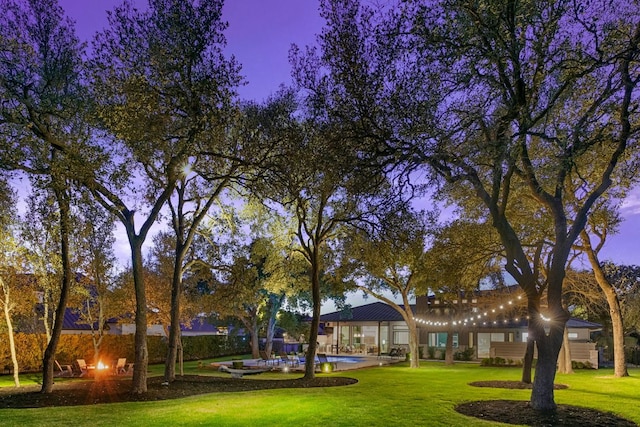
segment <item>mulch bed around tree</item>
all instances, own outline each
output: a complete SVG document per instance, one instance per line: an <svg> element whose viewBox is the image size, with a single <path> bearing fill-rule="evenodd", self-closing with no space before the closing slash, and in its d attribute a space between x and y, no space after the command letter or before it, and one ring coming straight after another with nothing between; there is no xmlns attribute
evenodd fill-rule
<svg viewBox="0 0 640 427"><path fill-rule="evenodd" d="M525 401L497 400L477 401L460 404L455 407L456 411L465 415L485 420L505 423L540 427L563 426L598 427L615 427L638 426L633 422L622 418L614 414L593 409L566 405L558 405L556 412L546 413L537 411L530 407L529 403ZM478 387L494 387L516 389L530 389L532 385L514 381L483 381L469 384ZM566 385L555 384L554 389L568 388Z"/></svg>
<svg viewBox="0 0 640 427"><path fill-rule="evenodd" d="M519 381L478 381L476 382L469 383L469 385L477 387L503 388L510 389L532 389L532 384ZM562 384L554 384L554 390L565 389L569 386Z"/></svg>
<svg viewBox="0 0 640 427"><path fill-rule="evenodd" d="M55 384L53 393L46 394L40 393L40 386L12 387L0 388L0 408L31 408L57 406L68 406L139 401L152 401L173 399L202 394L222 392L236 392L283 388L300 388L342 386L356 383L357 379L341 377L317 377L312 380L305 380L301 378L291 379L237 379L213 376L186 375L182 377L176 377L176 381L167 386L162 384L162 377L150 377L147 382L148 390L145 394L131 394L131 378L125 379L106 379L98 381L90 380L62 382Z"/></svg>

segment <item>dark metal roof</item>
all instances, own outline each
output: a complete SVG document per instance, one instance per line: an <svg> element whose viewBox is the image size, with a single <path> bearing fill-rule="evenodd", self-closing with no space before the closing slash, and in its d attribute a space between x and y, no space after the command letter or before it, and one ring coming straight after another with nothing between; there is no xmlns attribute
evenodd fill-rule
<svg viewBox="0 0 640 427"><path fill-rule="evenodd" d="M91 326L80 319L80 312L76 310L70 308L66 308L64 313L63 326L63 330L91 330ZM96 324L94 324L94 328L98 328Z"/></svg>
<svg viewBox="0 0 640 427"><path fill-rule="evenodd" d="M325 314L320 316L320 322L352 322L379 321L383 322L388 321L403 321L401 314L388 304L381 302L377 302L360 306L345 310ZM484 328L517 328L526 327L528 323L526 318L513 319L502 319L480 320L475 322L471 321L466 325ZM603 328L600 324L576 318L570 318L567 323L567 327L574 329L586 329L597 330ZM415 314L415 306L411 305L411 306ZM418 326L423 326L419 323Z"/></svg>
<svg viewBox="0 0 640 427"><path fill-rule="evenodd" d="M598 323L592 322L577 318L570 318L567 322L566 327L573 328L580 328L597 329L601 329L602 325Z"/></svg>
<svg viewBox="0 0 640 427"><path fill-rule="evenodd" d="M403 321L402 315L390 305L382 302L376 302L351 308L346 310L329 313L320 316L320 322L334 322L347 321L352 322L375 321ZM415 310L415 306L411 304L411 308ZM405 307L400 304L401 309Z"/></svg>

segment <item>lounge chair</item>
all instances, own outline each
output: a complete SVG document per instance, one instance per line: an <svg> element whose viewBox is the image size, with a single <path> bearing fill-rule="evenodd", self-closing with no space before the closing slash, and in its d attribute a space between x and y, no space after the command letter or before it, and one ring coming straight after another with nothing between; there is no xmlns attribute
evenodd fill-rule
<svg viewBox="0 0 640 427"><path fill-rule="evenodd" d="M292 367L297 366L299 366L299 360L296 358L291 358L283 351L282 351L278 354L280 355L280 359L285 365L286 366L288 365Z"/></svg>
<svg viewBox="0 0 640 427"><path fill-rule="evenodd" d="M389 353L389 357L393 359L403 359L405 356L404 349L402 348L392 348Z"/></svg>
<svg viewBox="0 0 640 427"><path fill-rule="evenodd" d="M271 370L271 368L257 369L234 369L224 365L219 366L219 371L224 372L231 374L232 378L241 378L245 375L251 375L263 373Z"/></svg>
<svg viewBox="0 0 640 427"><path fill-rule="evenodd" d="M87 375L89 372L89 370L93 370L95 366L91 365L88 365L85 361L84 359L76 359L76 364L79 370L81 376Z"/></svg>
<svg viewBox="0 0 640 427"><path fill-rule="evenodd" d="M114 370L116 375L123 375L127 373L127 369L126 358L119 358L115 366Z"/></svg>
<svg viewBox="0 0 640 427"><path fill-rule="evenodd" d="M56 360L54 361L56 370L55 368L54 376L59 377L72 377L74 373L73 372L73 367L70 365L66 364L62 365Z"/></svg>
<svg viewBox="0 0 640 427"><path fill-rule="evenodd" d="M279 364L279 360L270 358L264 350L260 350L259 352L260 358L257 363L259 367L260 363L264 363L266 365L264 366Z"/></svg>
<svg viewBox="0 0 640 427"><path fill-rule="evenodd" d="M326 363L330 363L333 369L336 370L337 370L338 367L337 362L330 362L328 359L326 354L319 353L317 354L318 362L319 360L318 366L322 366L322 364Z"/></svg>

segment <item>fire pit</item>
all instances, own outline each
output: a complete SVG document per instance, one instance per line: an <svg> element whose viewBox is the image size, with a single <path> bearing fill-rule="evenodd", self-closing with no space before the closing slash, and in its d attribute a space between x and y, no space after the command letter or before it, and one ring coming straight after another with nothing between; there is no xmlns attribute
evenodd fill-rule
<svg viewBox="0 0 640 427"><path fill-rule="evenodd" d="M109 366L100 361L96 365L92 367L88 367L88 376L93 376L96 380L101 379L111 374L111 369L110 371Z"/></svg>

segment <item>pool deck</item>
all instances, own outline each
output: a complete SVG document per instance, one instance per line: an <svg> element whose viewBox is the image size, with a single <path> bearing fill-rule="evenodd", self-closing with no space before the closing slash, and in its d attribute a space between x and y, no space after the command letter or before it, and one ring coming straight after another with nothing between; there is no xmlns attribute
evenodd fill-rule
<svg viewBox="0 0 640 427"><path fill-rule="evenodd" d="M368 356L345 354L332 355L328 354L329 361L334 362L334 358L346 358L359 360L357 362L349 361L351 362L337 360L337 367L334 367L333 371L344 371L388 365L402 361L397 359L386 358L375 356ZM297 366L288 366L278 359L274 359L274 363L266 366L270 367L274 370L283 370L286 365L288 369L294 371L304 371L304 363L301 363ZM264 367L265 365L261 359L244 359L243 362L246 367ZM221 362L225 364L231 365L231 362ZM317 359L315 364L318 364Z"/></svg>

